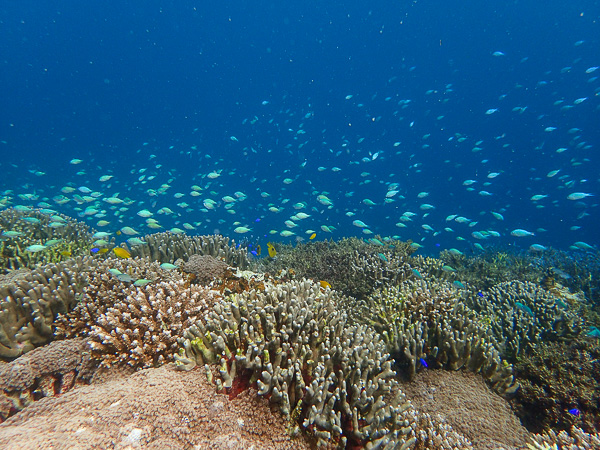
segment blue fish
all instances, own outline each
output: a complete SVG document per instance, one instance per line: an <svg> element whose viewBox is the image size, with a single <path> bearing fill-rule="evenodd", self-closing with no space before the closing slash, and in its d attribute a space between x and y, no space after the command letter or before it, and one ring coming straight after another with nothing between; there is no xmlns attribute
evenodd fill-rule
<svg viewBox="0 0 600 450"><path fill-rule="evenodd" d="M534 313L533 312L528 306L523 304L519 302L515 302L515 306L519 309L532 317L534 317Z"/></svg>
<svg viewBox="0 0 600 450"><path fill-rule="evenodd" d="M423 279L422 275L420 273L417 269L413 269L412 271L413 275L415 275L417 278L422 279Z"/></svg>
<svg viewBox="0 0 600 450"><path fill-rule="evenodd" d="M477 295L482 298L484 297L484 296L483 292L478 292Z"/></svg>
<svg viewBox="0 0 600 450"><path fill-rule="evenodd" d="M579 416L580 415L580 411L576 408L573 408L568 410L569 413L575 416Z"/></svg>
<svg viewBox="0 0 600 450"><path fill-rule="evenodd" d="M599 329L596 327L592 326L591 328L590 326L590 330L587 334L587 336L592 337L600 338L600 329Z"/></svg>
<svg viewBox="0 0 600 450"><path fill-rule="evenodd" d="M423 367L428 368L428 365L425 359L423 358L419 358L419 361Z"/></svg>

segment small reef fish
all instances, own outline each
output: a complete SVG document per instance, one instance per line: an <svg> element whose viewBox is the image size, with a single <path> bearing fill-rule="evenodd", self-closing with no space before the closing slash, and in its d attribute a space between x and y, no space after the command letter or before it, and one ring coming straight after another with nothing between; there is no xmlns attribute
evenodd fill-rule
<svg viewBox="0 0 600 450"><path fill-rule="evenodd" d="M520 310L524 312L529 315L529 316L534 317L534 314L532 310L528 306L523 304L524 303L516 302L515 301L515 306Z"/></svg>
<svg viewBox="0 0 600 450"><path fill-rule="evenodd" d="M125 249L121 247L115 247L114 249L113 247L113 252L118 258L125 259L131 258L131 254Z"/></svg>
<svg viewBox="0 0 600 450"><path fill-rule="evenodd" d="M322 280L320 280L320 286L324 289L332 289L331 284L326 281Z"/></svg>
<svg viewBox="0 0 600 450"><path fill-rule="evenodd" d="M268 254L270 258L274 258L277 254L277 252L274 246L271 242L268 242L267 244Z"/></svg>
<svg viewBox="0 0 600 450"><path fill-rule="evenodd" d="M36 253L42 251L47 250L47 247L44 245L34 244L34 245L27 246L25 250L32 253Z"/></svg>
<svg viewBox="0 0 600 450"><path fill-rule="evenodd" d="M535 234L526 230L522 229L516 229L511 231L511 235L516 237L520 237L535 236Z"/></svg>

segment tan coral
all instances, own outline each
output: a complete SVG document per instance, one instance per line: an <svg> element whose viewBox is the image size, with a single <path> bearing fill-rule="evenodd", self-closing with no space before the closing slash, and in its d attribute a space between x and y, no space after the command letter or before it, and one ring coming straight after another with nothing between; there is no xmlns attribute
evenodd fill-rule
<svg viewBox="0 0 600 450"><path fill-rule="evenodd" d="M0 406L0 422L16 412L26 407L33 401L45 397L62 394L72 388L77 381L86 380L91 377L94 366L87 343L82 339L73 339L62 341L58 341L36 349L10 363L0 365Z"/></svg>
<svg viewBox="0 0 600 450"><path fill-rule="evenodd" d="M162 263L171 263L179 259L187 260L192 255L208 255L225 261L228 265L244 269L248 267L249 263L246 249L242 247L236 249L235 242L230 243L229 238L219 235L197 236L188 236L184 234L176 234L168 232L158 233L145 236L144 239L147 245L136 246L129 250L133 256L147 257L154 261Z"/></svg>
<svg viewBox="0 0 600 450"><path fill-rule="evenodd" d="M92 277L91 285L86 289L84 297L73 311L62 318L57 326L57 334L65 337L82 336L89 339L93 355L101 360L104 367L116 364L127 364L134 367L150 367L160 365L171 360L178 346L177 339L185 329L193 324L214 301L216 293L208 288L199 286L186 287L183 279L176 280L160 281L141 287L123 285L106 274Z"/></svg>
<svg viewBox="0 0 600 450"><path fill-rule="evenodd" d="M296 416L304 429L310 431L321 443L336 442L343 445L392 446L410 446L414 441L408 419L411 407L401 392L393 398L389 396L395 384L394 373L382 342L367 326L348 326L345 313L337 307L341 297L335 291L321 289L320 285L307 280L276 285L268 284L264 292L253 291L232 296L217 303L211 312L184 333L182 354L177 359L180 368L189 370L198 365L203 365L209 379L214 377L218 390L226 390L233 398L256 380L259 395L269 398L290 421ZM219 368L216 378L210 365L216 363Z"/></svg>
<svg viewBox="0 0 600 450"><path fill-rule="evenodd" d="M92 269L94 262L88 257L78 257L64 262L37 267L21 277L13 280L0 288L0 356L4 358L14 358L36 347L50 342L53 338L53 323L58 313L65 313L71 310L76 303L87 281L88 270Z"/></svg>
<svg viewBox="0 0 600 450"><path fill-rule="evenodd" d="M281 450L308 449L311 445L301 437L293 439L286 434L284 420L277 414L271 413L267 402L249 391L230 401L223 395L217 394L201 373L182 373L167 365L160 368L142 370L128 377L112 379L102 384L78 387L58 397L35 403L0 426L0 447L7 450L17 450L47 448L71 448L84 449L113 448L117 449L138 448L162 450L169 449L232 449Z"/></svg>

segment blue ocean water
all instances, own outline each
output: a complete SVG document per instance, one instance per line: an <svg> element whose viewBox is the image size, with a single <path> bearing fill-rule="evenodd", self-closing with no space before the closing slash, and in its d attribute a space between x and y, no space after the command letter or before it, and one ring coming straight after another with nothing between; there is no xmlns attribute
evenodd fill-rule
<svg viewBox="0 0 600 450"><path fill-rule="evenodd" d="M410 1L200 2L196 1L94 2L5 2L0 5L0 138L3 205L46 205L110 232L129 225L142 234L178 227L193 235L219 232L232 237L292 241L317 233L316 239L381 235L414 240L429 254L452 247L463 251L500 245L526 249L533 244L563 248L600 244L598 207L600 119L600 2L528 1ZM148 209L155 227L137 213ZM104 201L116 196L126 201L117 205ZM245 233L234 232L239 226L251 229Z"/></svg>

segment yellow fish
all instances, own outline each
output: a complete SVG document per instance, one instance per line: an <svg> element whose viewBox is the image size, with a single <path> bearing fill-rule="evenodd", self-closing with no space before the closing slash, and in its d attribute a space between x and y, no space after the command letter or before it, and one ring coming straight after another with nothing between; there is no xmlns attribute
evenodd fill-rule
<svg viewBox="0 0 600 450"><path fill-rule="evenodd" d="M125 249L120 247L116 247L112 249L114 250L113 251L118 258L125 259L131 258L131 254Z"/></svg>
<svg viewBox="0 0 600 450"><path fill-rule="evenodd" d="M316 233L313 233L309 238L309 240L313 240L316 236Z"/></svg>
<svg viewBox="0 0 600 450"><path fill-rule="evenodd" d="M268 242L267 245L269 257L273 258L275 257L277 253L275 248L271 242Z"/></svg>
<svg viewBox="0 0 600 450"><path fill-rule="evenodd" d="M59 252L62 256L69 257L73 254L71 252L67 250L64 250Z"/></svg>
<svg viewBox="0 0 600 450"><path fill-rule="evenodd" d="M327 289L327 288L332 289L331 284L326 281L321 280L320 282L319 282L322 288Z"/></svg>

